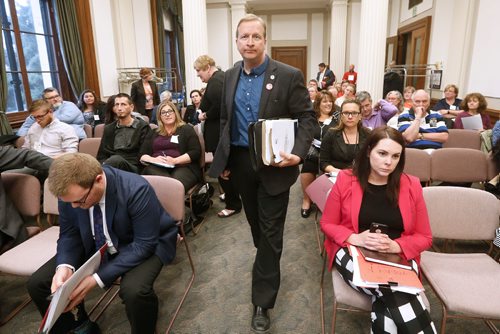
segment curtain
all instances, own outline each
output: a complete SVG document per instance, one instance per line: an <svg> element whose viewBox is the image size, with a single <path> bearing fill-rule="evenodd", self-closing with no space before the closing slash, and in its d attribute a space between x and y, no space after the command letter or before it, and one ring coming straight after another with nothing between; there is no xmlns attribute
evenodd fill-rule
<svg viewBox="0 0 500 334"><path fill-rule="evenodd" d="M9 135L13 132L9 122L5 113L6 111L7 105L8 85L6 77L6 67L4 51L3 46L3 30L0 29L0 135Z"/></svg>
<svg viewBox="0 0 500 334"><path fill-rule="evenodd" d="M160 62L159 67L161 68L165 68L165 50L166 48L165 43L164 32L163 7L162 2L163 1L160 0L156 1L156 10L157 16L156 20L158 37L158 51L160 55L159 60L160 58Z"/></svg>
<svg viewBox="0 0 500 334"><path fill-rule="evenodd" d="M173 20L174 31L175 41L176 50L175 50L178 67L178 73L181 87L183 92L184 82L185 65L184 58L184 42L183 33L182 0L163 0L164 9L171 13Z"/></svg>
<svg viewBox="0 0 500 334"><path fill-rule="evenodd" d="M73 1L61 0L56 0L58 35L60 41L62 45L61 46L65 68L68 75L72 91L76 100L79 95L85 88L85 72L82 47L77 20L77 15L74 3Z"/></svg>

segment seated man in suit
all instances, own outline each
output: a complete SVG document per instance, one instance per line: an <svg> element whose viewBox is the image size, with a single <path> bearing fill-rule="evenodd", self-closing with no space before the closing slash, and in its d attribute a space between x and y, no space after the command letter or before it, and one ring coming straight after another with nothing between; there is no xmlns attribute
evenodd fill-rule
<svg viewBox="0 0 500 334"><path fill-rule="evenodd" d="M85 277L72 293L69 305L54 325L51 333L66 333L73 330L78 333L98 333L97 325L89 321L83 305L83 298L97 285L102 288L110 286L117 278L121 277L120 292L133 333L154 333L158 311L158 299L153 289L154 282L164 265L170 263L175 256L176 250L177 226L170 216L163 209L153 189L145 179L140 176L107 166L102 167L96 159L89 155L81 153L65 154L55 160L49 171L49 190L59 198L59 214L60 232L56 255L33 274L28 283L28 290L42 316L49 306L48 296L56 290L91 256L105 244L109 245L104 260L95 274Z"/></svg>
<svg viewBox="0 0 500 334"><path fill-rule="evenodd" d="M54 112L54 116L62 122L71 125L74 129L79 139L84 139L86 136L83 126L85 122L82 112L73 102L63 100L58 91L54 87L49 87L43 90L42 95L43 100L50 104ZM35 123L35 119L30 114L17 132L17 136L25 136L31 126Z"/></svg>
<svg viewBox="0 0 500 334"><path fill-rule="evenodd" d="M116 115L116 120L105 126L101 142L97 156L97 160L102 163L130 172L137 173L140 171L140 155L139 150L146 137L151 130L148 123L140 118L132 116L134 105L129 95L124 93L118 93L115 98L114 111Z"/></svg>
<svg viewBox="0 0 500 334"><path fill-rule="evenodd" d="M398 119L398 129L403 135L408 147L423 149L437 149L442 148L442 144L448 140L448 131L442 116L439 112L429 112L428 109L430 105L430 95L424 90L417 90L412 94L413 108L406 112L401 113Z"/></svg>
<svg viewBox="0 0 500 334"><path fill-rule="evenodd" d="M62 122L55 117L53 111L51 104L42 99L33 102L29 109L30 116L37 121L29 129L24 141L23 148L34 150L54 158L66 153L73 153L78 151L78 138L73 127L67 124Z"/></svg>
<svg viewBox="0 0 500 334"><path fill-rule="evenodd" d="M7 195L1 181L1 173L0 176L0 253L20 242L24 241L27 237L27 232L24 225L24 221ZM41 174L46 175L50 166L52 159L40 153L34 151L23 149L17 149L7 146L0 146L0 172L27 167L37 171Z"/></svg>

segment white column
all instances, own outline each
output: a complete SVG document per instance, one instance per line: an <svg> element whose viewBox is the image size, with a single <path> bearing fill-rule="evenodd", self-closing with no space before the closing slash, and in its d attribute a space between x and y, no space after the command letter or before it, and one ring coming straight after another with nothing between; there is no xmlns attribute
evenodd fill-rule
<svg viewBox="0 0 500 334"><path fill-rule="evenodd" d="M206 0L190 0L188 1L182 1L184 36L184 44L185 76L186 94L188 94L192 90L202 86L200 79L196 76L196 72L193 67L194 62L198 56L208 53L208 42L206 8Z"/></svg>
<svg viewBox="0 0 500 334"><path fill-rule="evenodd" d="M359 42L359 49L357 70L358 74L357 87L358 91L363 90L368 91L371 95L373 101L377 101L382 98L383 88L385 54L387 31L388 9L388 0L370 0L361 2L361 20Z"/></svg>
<svg viewBox="0 0 500 334"><path fill-rule="evenodd" d="M331 20L330 43L330 68L334 73L336 77L336 81L340 81L345 70L346 54L347 17L347 10L348 0L333 0L331 6Z"/></svg>
<svg viewBox="0 0 500 334"><path fill-rule="evenodd" d="M243 18L246 14L246 0L230 0L231 12L231 28L230 41L232 48L232 63L230 67L236 62L242 59L240 54L237 49L235 41L236 37L236 32L237 26L241 18Z"/></svg>

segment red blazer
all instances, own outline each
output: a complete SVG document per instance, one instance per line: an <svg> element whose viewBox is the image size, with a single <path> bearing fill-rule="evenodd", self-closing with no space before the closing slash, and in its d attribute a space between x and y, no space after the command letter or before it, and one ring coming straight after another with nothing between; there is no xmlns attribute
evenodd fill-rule
<svg viewBox="0 0 500 334"><path fill-rule="evenodd" d="M351 170L341 170L328 197L320 224L322 230L326 236L325 246L329 259L329 268L331 269L336 252L341 248L347 246L346 240L353 233L359 233L359 224L358 220L363 193L357 178L351 174ZM422 188L418 178L406 174L402 174L400 182L399 206L403 221L404 230L400 238L395 240L400 246L406 259L414 259L419 263L421 252L431 247L432 243L432 235L427 211L423 196Z"/></svg>

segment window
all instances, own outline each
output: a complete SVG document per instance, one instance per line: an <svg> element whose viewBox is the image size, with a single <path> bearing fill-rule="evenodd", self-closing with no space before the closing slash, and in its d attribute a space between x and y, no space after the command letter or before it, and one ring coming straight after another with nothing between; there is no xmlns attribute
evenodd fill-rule
<svg viewBox="0 0 500 334"><path fill-rule="evenodd" d="M44 87L59 87L59 72L55 55L55 38L51 15L50 0L0 0L0 9L3 38L3 50L5 58L8 89L7 112L27 110L28 105L34 100L40 98Z"/></svg>

